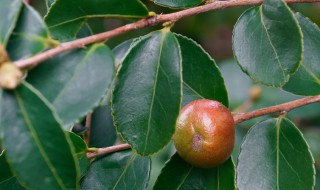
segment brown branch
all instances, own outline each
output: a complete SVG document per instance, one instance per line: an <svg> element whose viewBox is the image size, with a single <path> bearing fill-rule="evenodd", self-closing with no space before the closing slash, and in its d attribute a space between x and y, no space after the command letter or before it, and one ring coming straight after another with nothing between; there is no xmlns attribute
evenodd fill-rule
<svg viewBox="0 0 320 190"><path fill-rule="evenodd" d="M316 96L312 96L303 98L289 102L257 110L245 113L237 114L233 116L234 118L235 123L237 124L250 119L274 113L285 113L290 111L296 108L301 107L305 105L311 104L316 102L320 102L320 95ZM122 145L110 146L112 147L99 148L98 147L97 152L93 152L87 153L87 157L89 158L93 158L97 156L101 156L107 154L123 150L129 149L132 147L128 144L120 144Z"/></svg>
<svg viewBox="0 0 320 190"><path fill-rule="evenodd" d="M228 1L215 1L212 3L188 9L169 14L158 15L153 17L146 18L133 23L122 26L113 30L98 34L68 42L63 43L56 47L44 52L29 58L22 60L16 61L15 63L20 69L26 68L33 67L42 62L55 56L59 54L73 49L86 47L86 45L107 40L116 36L138 29L152 26L169 21L177 21L183 18L212 10L234 7L245 6L260 5L264 0L230 0ZM286 0L287 3L305 3L320 2L320 0Z"/></svg>
<svg viewBox="0 0 320 190"><path fill-rule="evenodd" d="M274 106L268 107L253 111L245 113L237 114L233 116L234 118L235 123L237 124L250 119L273 113L285 113L290 111L294 109L299 107L317 102L320 102L320 95L316 96L313 96L307 97L289 102L281 104Z"/></svg>
<svg viewBox="0 0 320 190"><path fill-rule="evenodd" d="M85 126L87 131L86 132L85 137L84 139L87 145L89 146L90 140L91 127L92 119L92 113L88 113L86 117L86 121Z"/></svg>
<svg viewBox="0 0 320 190"><path fill-rule="evenodd" d="M87 157L90 159L95 157L100 156L111 153L116 152L123 150L129 149L132 147L128 144L119 144L121 145L117 145L109 147L102 148L98 148L96 152L91 152L87 153Z"/></svg>

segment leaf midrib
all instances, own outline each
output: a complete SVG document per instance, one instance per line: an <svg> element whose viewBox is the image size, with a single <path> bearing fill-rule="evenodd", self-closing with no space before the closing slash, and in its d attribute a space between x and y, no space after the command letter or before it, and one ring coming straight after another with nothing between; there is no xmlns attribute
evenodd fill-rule
<svg viewBox="0 0 320 190"><path fill-rule="evenodd" d="M185 182L188 177L193 169L195 167L191 166L185 177L184 177L182 181L177 188L177 190L179 190Z"/></svg>
<svg viewBox="0 0 320 190"><path fill-rule="evenodd" d="M138 154L133 154L135 155L132 155L130 159L127 163L124 169L120 175L113 188L113 190L115 190L115 189L119 183L121 179L131 164L135 159L137 155Z"/></svg>
<svg viewBox="0 0 320 190"><path fill-rule="evenodd" d="M283 78L285 78L285 73L278 55L276 49L273 44L269 35L268 30L265 25L263 18L263 14L262 7L261 5L259 9L260 9L259 13L260 11L260 17L261 23L264 29L267 36L267 38L272 49L275 54L277 62L279 64L280 70L281 68Z"/></svg>
<svg viewBox="0 0 320 190"><path fill-rule="evenodd" d="M56 180L56 181L61 188L63 189L67 189L65 185L52 164L43 147L34 127L29 117L28 113L25 108L23 100L19 94L16 91L14 92L18 101L18 104L21 110L21 114L22 114L25 121L30 131L31 136L35 143L38 148L40 155L42 156L50 171Z"/></svg>
<svg viewBox="0 0 320 190"><path fill-rule="evenodd" d="M145 145L143 153L144 152L145 154L148 144L149 135L150 131L151 119L154 102L156 89L158 79L158 75L161 61L162 49L164 41L166 34L164 34L161 32L162 37L161 39L159 53L157 67L156 71L155 75L156 74L153 87L151 103L149 111L148 123L146 136L145 141Z"/></svg>
<svg viewBox="0 0 320 190"><path fill-rule="evenodd" d="M100 46L98 45L93 45L84 56L81 61L76 67L75 71L72 76L67 83L66 82L62 89L55 98L55 99L52 100L52 104L55 105L58 100L59 102L59 99L64 93L69 86L74 80L78 75L83 67L84 67L86 62L94 51L95 50Z"/></svg>

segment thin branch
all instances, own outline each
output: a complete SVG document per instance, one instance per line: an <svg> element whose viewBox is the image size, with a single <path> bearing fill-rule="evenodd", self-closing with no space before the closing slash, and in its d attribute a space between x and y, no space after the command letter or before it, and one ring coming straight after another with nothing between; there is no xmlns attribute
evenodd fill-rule
<svg viewBox="0 0 320 190"><path fill-rule="evenodd" d="M320 102L320 95L316 96L312 96L303 98L289 102L257 110L245 113L237 114L233 116L234 118L235 123L237 124L250 119L274 113L285 113L290 111L296 108L301 107L305 105L311 104L316 102ZM87 153L87 157L89 158L93 158L97 156L101 156L107 154L123 150L129 149L132 147L128 144L120 144L122 145L110 146L112 147L99 148L98 147L97 152L93 152Z"/></svg>
<svg viewBox="0 0 320 190"><path fill-rule="evenodd" d="M92 113L88 113L86 117L86 121L85 125L86 129L87 130L85 135L85 139L84 139L87 145L89 146L90 138L91 129L92 117Z"/></svg>
<svg viewBox="0 0 320 190"><path fill-rule="evenodd" d="M116 152L123 150L129 149L132 147L128 144L119 144L121 145L117 145L109 147L102 148L98 148L97 152L91 152L87 153L87 157L90 159L95 157L100 156L111 153Z"/></svg>
<svg viewBox="0 0 320 190"><path fill-rule="evenodd" d="M317 102L320 102L320 95L316 96L313 96L307 97L293 101L281 104L274 106L268 107L253 111L245 113L237 114L233 116L234 118L235 123L237 124L250 119L274 113L285 113L290 111L294 109L299 107Z"/></svg>
<svg viewBox="0 0 320 190"><path fill-rule="evenodd" d="M146 18L133 23L122 26L113 30L98 34L68 42L63 43L56 47L44 52L29 58L22 60L16 61L15 63L20 69L26 68L33 67L42 62L64 52L74 49L78 48L82 48L89 44L104 41L119 35L138 29L152 26L169 21L177 21L183 18L201 13L219 9L235 7L257 5L261 4L264 0L230 0L228 1L215 1L212 3L188 9L180 11L174 13L158 15L153 17ZM287 3L305 3L320 2L320 0L286 0Z"/></svg>

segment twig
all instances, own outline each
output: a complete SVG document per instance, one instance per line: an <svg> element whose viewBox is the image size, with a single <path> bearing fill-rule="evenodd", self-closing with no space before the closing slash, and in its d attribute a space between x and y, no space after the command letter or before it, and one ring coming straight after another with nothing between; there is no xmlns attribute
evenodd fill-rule
<svg viewBox="0 0 320 190"><path fill-rule="evenodd" d="M128 144L120 144L122 145L117 145L109 147L101 148L97 148L99 149L95 152L91 152L87 153L87 157L90 159L95 157L100 156L111 153L116 152L123 150L129 149L132 147Z"/></svg>
<svg viewBox="0 0 320 190"><path fill-rule="evenodd" d="M44 52L29 58L22 60L16 61L15 63L18 67L22 69L36 66L36 65L61 53L74 49L78 48L82 48L86 45L107 40L113 37L138 29L152 26L169 21L177 21L183 18L212 10L234 7L245 6L260 5L264 0L230 0L228 1L215 1L212 3L188 9L180 11L174 13L159 15L143 19L133 23L122 26L113 30L94 35L80 39L68 42L63 43L56 47ZM287 3L305 3L320 2L320 0L286 0Z"/></svg>
<svg viewBox="0 0 320 190"><path fill-rule="evenodd" d="M233 115L236 124L240 123L247 120L269 114L278 112L279 113L283 113L288 112L294 109L299 107L317 102L320 102L320 95L316 96L312 96L303 98L289 102L257 110L245 113ZM112 147L99 148L98 147L97 152L93 152L87 153L87 157L89 158L93 158L97 156L101 156L107 154L131 148L129 144L120 144L122 145L110 146Z"/></svg>
<svg viewBox="0 0 320 190"><path fill-rule="evenodd" d="M317 102L320 102L320 95L316 96L313 96L307 97L289 102L281 104L274 106L268 107L253 111L245 113L237 114L233 116L234 118L235 123L237 124L250 119L273 113L281 113L288 112L294 109L299 107Z"/></svg>
<svg viewBox="0 0 320 190"><path fill-rule="evenodd" d="M85 139L84 139L87 145L89 146L90 140L91 125L92 119L92 113L88 113L86 117L86 121L85 126L87 131L86 131L85 135Z"/></svg>

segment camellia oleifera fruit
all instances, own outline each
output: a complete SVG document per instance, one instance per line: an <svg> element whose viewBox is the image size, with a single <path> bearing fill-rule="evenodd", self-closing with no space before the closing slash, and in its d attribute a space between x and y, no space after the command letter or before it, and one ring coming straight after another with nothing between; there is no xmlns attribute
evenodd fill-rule
<svg viewBox="0 0 320 190"><path fill-rule="evenodd" d="M181 111L177 120L176 131L173 140L178 153L185 161L197 167L206 168L214 167L219 165L226 161L230 156L234 147L235 139L235 124L231 112L223 105L217 101L209 100L195 100L185 106Z"/></svg>

